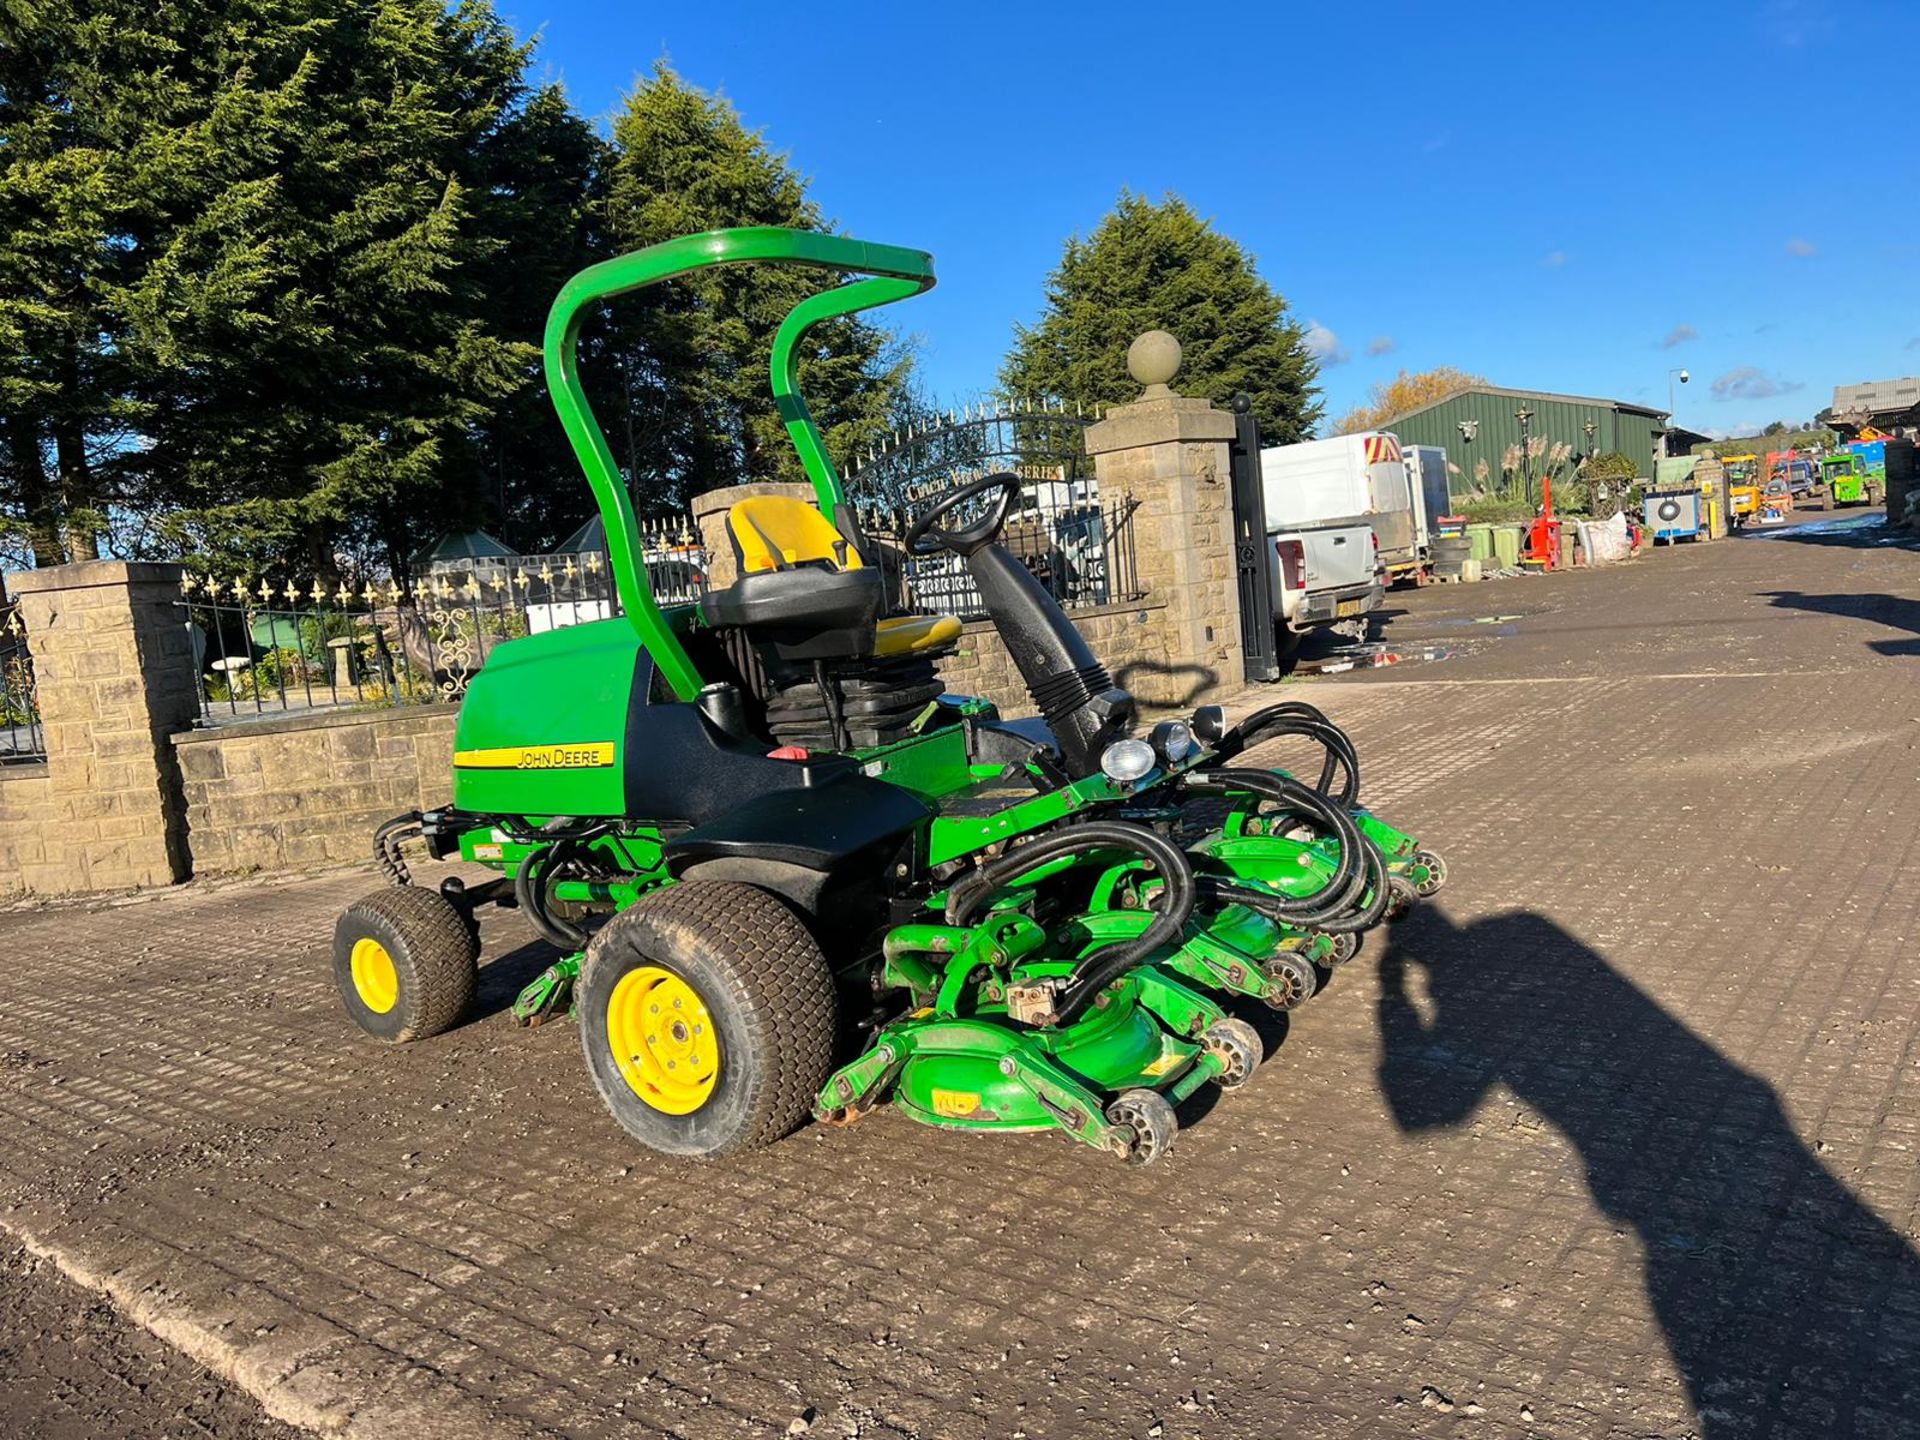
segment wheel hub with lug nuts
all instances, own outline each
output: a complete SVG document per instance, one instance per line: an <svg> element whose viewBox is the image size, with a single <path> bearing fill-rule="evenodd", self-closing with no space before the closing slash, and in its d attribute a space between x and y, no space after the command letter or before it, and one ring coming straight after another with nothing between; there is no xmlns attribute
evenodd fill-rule
<svg viewBox="0 0 1920 1440"><path fill-rule="evenodd" d="M628 1085L647 1105L666 1114L683 1115L696 1111L709 1100L718 1078L722 1056L711 1016L697 991L683 978L661 967L642 965L622 976L609 999L607 1025L609 1046Z"/></svg>

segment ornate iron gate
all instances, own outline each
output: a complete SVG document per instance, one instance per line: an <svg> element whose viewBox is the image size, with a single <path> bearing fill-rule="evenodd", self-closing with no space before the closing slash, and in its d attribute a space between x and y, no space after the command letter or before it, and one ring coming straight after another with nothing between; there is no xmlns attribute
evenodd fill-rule
<svg viewBox="0 0 1920 1440"><path fill-rule="evenodd" d="M1234 396L1235 436L1230 448L1231 494L1233 510L1233 543L1241 623L1242 650L1245 678L1254 681L1276 680L1281 675L1273 595L1274 550L1268 540L1260 459L1260 436L1257 421L1251 413L1249 396Z"/></svg>
<svg viewBox="0 0 1920 1440"><path fill-rule="evenodd" d="M1135 599L1140 596L1132 520L1138 503L1129 495L1102 495L1083 441L1090 417L1057 409L1007 405L936 416L901 431L850 466L845 488L867 538L889 552L888 568L898 565L905 608L972 617L982 613L981 601L962 562L951 555L905 556L899 543L913 510L940 492L995 473L1010 472L1025 480L1025 492L1003 532L1006 545L1068 610Z"/></svg>

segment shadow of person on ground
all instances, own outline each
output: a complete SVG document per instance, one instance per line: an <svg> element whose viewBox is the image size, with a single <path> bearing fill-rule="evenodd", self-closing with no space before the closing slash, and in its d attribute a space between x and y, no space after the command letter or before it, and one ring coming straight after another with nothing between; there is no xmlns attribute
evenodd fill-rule
<svg viewBox="0 0 1920 1440"><path fill-rule="evenodd" d="M1920 1260L1905 1241L1828 1172L1796 1135L1771 1088L1701 1040L1592 950L1543 917L1521 912L1456 927L1431 906L1398 924L1381 967L1381 1084L1396 1120L1408 1132L1461 1126L1496 1086L1505 1086L1578 1149L1596 1205L1635 1232L1644 1248L1647 1296L1690 1393L1705 1440L1755 1436L1887 1436L1920 1434ZM1425 1002L1410 994L1408 978L1415 970L1425 975Z"/></svg>
<svg viewBox="0 0 1920 1440"><path fill-rule="evenodd" d="M1814 595L1796 591L1763 591L1773 606L1867 621L1911 632L1916 637L1920 637L1920 601L1889 594L1844 594ZM1882 655L1901 656L1920 654L1920 638L1867 641L1867 647Z"/></svg>

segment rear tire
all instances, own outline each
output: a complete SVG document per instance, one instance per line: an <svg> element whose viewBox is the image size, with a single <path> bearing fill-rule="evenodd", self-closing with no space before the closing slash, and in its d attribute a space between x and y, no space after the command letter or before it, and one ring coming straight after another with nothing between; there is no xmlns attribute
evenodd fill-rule
<svg viewBox="0 0 1920 1440"><path fill-rule="evenodd" d="M347 1013L366 1033L389 1043L405 1043L442 1033L458 1023L471 1006L477 984L478 939L467 918L438 891L409 885L384 888L349 906L336 925L333 955L334 977Z"/></svg>
<svg viewBox="0 0 1920 1440"><path fill-rule="evenodd" d="M835 1032L835 997L831 973L817 942L791 910L768 892L732 881L690 881L653 892L609 921L593 938L582 966L576 1008L587 1067L606 1106L628 1135L663 1153L705 1160L769 1145L803 1122L831 1070ZM711 1026L705 1035L680 1035L656 1033L648 1040L656 992L671 1011L682 1001L687 1023ZM686 1073L669 1077L656 1054L674 1053Z"/></svg>

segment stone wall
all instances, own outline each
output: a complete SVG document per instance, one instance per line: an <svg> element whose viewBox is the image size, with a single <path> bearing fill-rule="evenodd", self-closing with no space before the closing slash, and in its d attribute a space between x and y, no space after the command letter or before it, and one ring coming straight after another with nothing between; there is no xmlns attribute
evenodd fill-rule
<svg viewBox="0 0 1920 1440"><path fill-rule="evenodd" d="M1144 627L1129 633L1127 654L1117 662L1104 656L1117 679L1145 709L1178 710L1212 687L1239 684L1244 675L1237 587L1232 545L1233 526L1229 450L1234 431L1233 416L1201 400L1171 394L1166 392L1112 410L1089 430L1087 440L1103 494L1131 494L1141 503L1134 516L1139 580L1149 596L1164 603Z"/></svg>
<svg viewBox="0 0 1920 1440"><path fill-rule="evenodd" d="M48 757L44 772L0 780L0 844L15 860L0 876L0 891L58 895L172 884L188 875L183 802L167 750L169 733L189 724L198 707L188 637L175 603L180 595L177 566L96 561L18 574L11 581L34 656L37 694Z"/></svg>
<svg viewBox="0 0 1920 1440"><path fill-rule="evenodd" d="M46 764L0 766L0 898L14 897L26 891L25 873L28 866L40 867L45 862L49 838L54 831L56 816Z"/></svg>
<svg viewBox="0 0 1920 1440"><path fill-rule="evenodd" d="M398 813L449 804L455 709L427 706L392 710L342 712L184 732L173 737L183 783L193 873L215 875L308 868L368 859L375 826Z"/></svg>
<svg viewBox="0 0 1920 1440"><path fill-rule="evenodd" d="M983 697L993 701L1008 718L1035 714L1025 683L990 620L978 620L965 625L955 653L938 663L939 675L953 693ZM1097 657L1108 666L1118 683L1129 689L1138 677L1142 638L1152 635L1165 602L1151 599L1137 602L1096 607L1068 612Z"/></svg>

